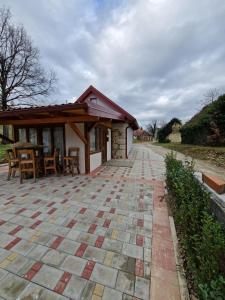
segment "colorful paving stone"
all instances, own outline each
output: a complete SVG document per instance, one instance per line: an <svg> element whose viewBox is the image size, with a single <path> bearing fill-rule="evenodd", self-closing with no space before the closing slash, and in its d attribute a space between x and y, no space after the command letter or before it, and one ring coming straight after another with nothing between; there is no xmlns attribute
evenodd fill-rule
<svg viewBox="0 0 225 300"><path fill-rule="evenodd" d="M63 299L104 300L119 299L123 300L144 299L160 300L165 299L165 295L171 295L172 299L180 299L176 268L166 203L162 201L164 193L164 165L162 157L154 153L151 149L141 145L135 145L128 160L121 160L111 161L88 176L51 176L39 179L36 183L27 180L20 186L18 177L6 181L6 168L0 166L0 299ZM159 287L163 284L163 290Z"/></svg>

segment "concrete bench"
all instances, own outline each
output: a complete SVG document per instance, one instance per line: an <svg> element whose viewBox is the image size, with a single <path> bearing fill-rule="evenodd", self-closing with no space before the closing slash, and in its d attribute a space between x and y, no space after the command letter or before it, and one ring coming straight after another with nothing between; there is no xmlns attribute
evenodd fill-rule
<svg viewBox="0 0 225 300"><path fill-rule="evenodd" d="M221 179L210 174L204 173L202 173L202 181L215 191L216 193L221 194L225 193L225 181Z"/></svg>

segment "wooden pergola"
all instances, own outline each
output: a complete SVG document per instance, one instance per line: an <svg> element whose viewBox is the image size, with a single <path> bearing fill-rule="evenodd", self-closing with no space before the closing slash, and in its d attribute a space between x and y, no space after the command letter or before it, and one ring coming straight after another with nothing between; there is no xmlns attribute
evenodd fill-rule
<svg viewBox="0 0 225 300"><path fill-rule="evenodd" d="M67 104L48 106L37 107L27 108L21 108L10 110L0 111L0 125L11 125L15 127L17 126L34 125L64 124L68 124L72 129L80 138L85 144L88 142L77 126L76 123L89 123L91 128L98 125L108 127L106 128L111 128L111 124L112 120L124 120L118 113L108 111L101 106L94 104L87 104L85 103L81 104L75 103L73 104Z"/></svg>

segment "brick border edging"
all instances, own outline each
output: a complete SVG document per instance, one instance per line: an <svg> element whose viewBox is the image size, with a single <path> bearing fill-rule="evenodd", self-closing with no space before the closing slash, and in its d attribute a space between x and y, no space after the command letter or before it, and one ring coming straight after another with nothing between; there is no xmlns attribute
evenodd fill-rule
<svg viewBox="0 0 225 300"><path fill-rule="evenodd" d="M170 225L173 242L174 247L174 251L177 268L177 272L179 285L180 291L181 300L190 300L190 297L187 285L187 283L183 266L179 257L178 244L178 240L175 226L174 219L172 216L169 216Z"/></svg>
<svg viewBox="0 0 225 300"><path fill-rule="evenodd" d="M174 250L174 244L173 242L170 224L167 204L165 200L165 190L164 181L157 181L157 185L154 185L153 196L153 217L152 244L151 263L152 269L151 274L150 295L150 299L159 300L163 299L167 299L182 300L181 296L179 283L178 279L177 268ZM163 289L159 288L163 285L164 287Z"/></svg>

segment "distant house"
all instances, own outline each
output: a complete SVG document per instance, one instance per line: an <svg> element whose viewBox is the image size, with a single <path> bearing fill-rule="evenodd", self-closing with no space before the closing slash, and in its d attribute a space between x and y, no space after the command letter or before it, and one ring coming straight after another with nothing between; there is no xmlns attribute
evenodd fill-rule
<svg viewBox="0 0 225 300"><path fill-rule="evenodd" d="M144 130L141 128L140 128L134 131L134 138L135 138L141 141L152 141L153 139L153 135L149 133L145 130Z"/></svg>
<svg viewBox="0 0 225 300"><path fill-rule="evenodd" d="M181 134L180 129L181 131L182 124L180 120L176 118L173 118L166 124L159 129L157 135L158 141L161 143L171 142L174 143L181 143Z"/></svg>
<svg viewBox="0 0 225 300"><path fill-rule="evenodd" d="M81 173L89 173L98 167L103 163L113 158L118 159L123 159L127 158L132 146L133 136L133 130L138 130L138 124L135 118L126 111L91 85L77 100L75 103L45 106L30 108L20 108L11 110L0 111L0 125L13 125L13 138L14 142L29 142L33 144L37 144L44 145L44 154L51 154L55 148L59 149L61 157L67 154L70 147L80 147L80 153L79 161Z"/></svg>
<svg viewBox="0 0 225 300"><path fill-rule="evenodd" d="M182 126L180 123L176 122L172 125L172 131L167 137L168 140L172 143L181 143L181 134L180 130Z"/></svg>

